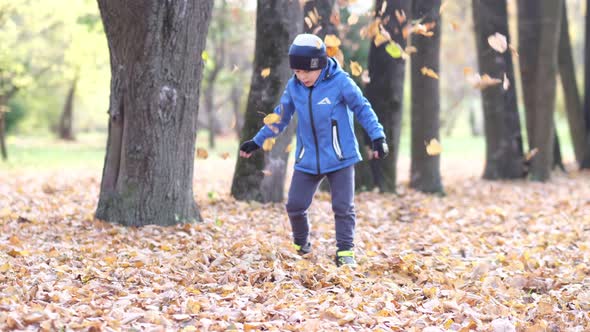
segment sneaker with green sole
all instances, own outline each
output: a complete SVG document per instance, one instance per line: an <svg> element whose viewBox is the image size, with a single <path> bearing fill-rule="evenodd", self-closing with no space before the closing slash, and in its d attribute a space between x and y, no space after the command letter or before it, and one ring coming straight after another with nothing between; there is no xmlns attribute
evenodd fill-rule
<svg viewBox="0 0 590 332"><path fill-rule="evenodd" d="M293 244L293 248L296 250L299 255L303 255L307 254L311 252L311 244L308 242L306 245L302 246L297 244Z"/></svg>
<svg viewBox="0 0 590 332"><path fill-rule="evenodd" d="M351 267L356 267L357 265L355 258L354 252L350 250L345 250L347 251L337 251L335 260L338 267L345 265L347 265Z"/></svg>

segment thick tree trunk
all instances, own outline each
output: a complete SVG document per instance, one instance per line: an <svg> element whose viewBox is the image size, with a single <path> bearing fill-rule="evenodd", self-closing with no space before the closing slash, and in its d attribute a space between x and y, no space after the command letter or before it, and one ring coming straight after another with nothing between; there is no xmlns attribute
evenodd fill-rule
<svg viewBox="0 0 590 332"><path fill-rule="evenodd" d="M480 75L487 74L495 78L501 79L506 75L510 83L509 89L505 90L502 84L486 88L482 92L482 97L486 143L486 163L483 178L492 180L521 178L525 176L523 146L520 122L517 106L516 86L514 82L514 72L511 51L501 53L493 50L488 43L488 37L497 33L504 35L510 44L508 25L507 5L506 0L501 1L495 0L473 0L472 4Z"/></svg>
<svg viewBox="0 0 590 332"><path fill-rule="evenodd" d="M566 110L570 131L571 138L573 145L576 160L580 166L584 158L585 141L586 137L585 123L582 102L580 98L578 86L576 80L575 67L569 33L569 26L565 0L563 4L558 56L560 78L566 105Z"/></svg>
<svg viewBox="0 0 590 332"><path fill-rule="evenodd" d="M324 39L325 36L329 34L338 35L338 28L331 22L331 18L335 0L309 0L304 3L303 14L305 22L304 20L303 30L307 33L313 33Z"/></svg>
<svg viewBox="0 0 590 332"><path fill-rule="evenodd" d="M252 139L263 124L261 112L270 113L278 103L287 81L292 75L288 61L288 50L293 39L302 29L302 23L301 10L297 1L281 0L272 1L258 0L257 5L256 42L252 81L249 94L244 126L240 136L242 141ZM237 200L252 200L264 202L283 202L286 169L289 153L284 150L292 140L296 124L292 122L278 138L273 150L269 153L256 152L249 158L238 158L232 184L231 193ZM266 68L270 68L270 75L266 77L261 77L261 71Z"/></svg>
<svg viewBox="0 0 590 332"><path fill-rule="evenodd" d="M440 96L439 81L422 73L422 68L428 68L439 74L440 60L441 22L439 14L441 0L415 0L413 4L412 19L416 20L423 18L422 23L435 22L435 26L431 31L435 34L431 37L412 35L412 43L419 51L413 55L411 61L411 149L410 186L420 191L430 193L444 193L440 173L440 155L429 156L426 152L425 143L435 138L439 141L440 118Z"/></svg>
<svg viewBox="0 0 590 332"><path fill-rule="evenodd" d="M77 75L73 80L69 89L60 119L58 131L59 133L59 138L65 140L74 140L75 138L73 134L73 106L74 100L78 79Z"/></svg>
<svg viewBox="0 0 590 332"><path fill-rule="evenodd" d="M584 57L585 61L584 78L584 109L585 137L584 155L581 163L580 168L585 169L590 169L590 13L587 8L590 8L590 0L586 0L586 4L587 12L586 10L585 29L585 48Z"/></svg>
<svg viewBox="0 0 590 332"><path fill-rule="evenodd" d="M374 182L382 192L395 192L397 175L396 169L399 150L403 104L405 73L405 60L401 58L394 59L386 50L387 42L377 47L372 41L369 56L369 66L370 80L366 88L366 94L384 128L386 136L386 141L390 148L390 154L383 160L371 160ZM378 10L375 18L381 18L383 22L388 22L384 26L395 42L405 48L407 43L402 34L403 28L409 21L400 23L396 18L395 12L404 13L409 16L411 12L411 2L407 0L394 0L388 2L385 12L381 16ZM383 0L377 0L374 8L382 8Z"/></svg>
<svg viewBox="0 0 590 332"><path fill-rule="evenodd" d="M96 214L96 218L131 226L139 226L149 224L167 225L202 220L194 198L192 185L199 89L203 65L200 55L204 49L206 36L213 4L213 0L187 1L134 0L130 1L98 0L99 7L109 46L111 62L111 93L109 111L109 132L99 200Z"/></svg>
<svg viewBox="0 0 590 332"><path fill-rule="evenodd" d="M526 112L526 119L529 145L529 149L537 148L538 152L532 160L529 175L532 180L539 181L545 181L549 179L553 163L554 136L553 113L555 106L556 84L556 78L558 66L558 49L563 5L561 0L518 0L519 21L519 41L522 83Z"/></svg>

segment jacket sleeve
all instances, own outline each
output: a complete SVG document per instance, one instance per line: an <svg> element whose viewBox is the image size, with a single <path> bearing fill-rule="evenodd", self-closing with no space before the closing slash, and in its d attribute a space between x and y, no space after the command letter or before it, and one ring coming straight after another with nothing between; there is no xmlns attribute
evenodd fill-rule
<svg viewBox="0 0 590 332"><path fill-rule="evenodd" d="M377 116L368 100L363 96L362 92L355 82L347 75L346 76L342 83L341 89L343 97L347 106L353 112L355 117L359 122L371 139L372 140L380 138L385 138L385 134L382 126L379 122Z"/></svg>
<svg viewBox="0 0 590 332"><path fill-rule="evenodd" d="M279 105L275 107L274 112L281 117L279 122L274 124L268 125L263 126L255 136L253 140L256 144L262 147L264 142L266 139L278 136L288 125L293 115L295 109L293 101L288 91L287 87L282 94Z"/></svg>

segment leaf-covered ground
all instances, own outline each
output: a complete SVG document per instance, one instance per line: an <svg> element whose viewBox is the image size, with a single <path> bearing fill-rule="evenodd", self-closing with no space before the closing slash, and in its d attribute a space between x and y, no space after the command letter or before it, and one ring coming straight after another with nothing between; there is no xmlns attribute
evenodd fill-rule
<svg viewBox="0 0 590 332"><path fill-rule="evenodd" d="M283 205L236 202L228 196L228 178L213 179L209 173L197 173L198 199L205 223L172 227L125 228L92 219L101 178L95 173L65 172L40 174L12 172L0 174L0 330L134 330L165 331L277 330L286 331L347 330L416 331L590 331L590 174L572 171L568 174L556 173L549 183L481 181L476 175L445 177L446 198L415 193L402 182L399 196L364 193L356 196L358 269L334 267L334 227L328 194L318 193L310 212L313 228L313 253L302 259L291 250L290 231Z"/></svg>

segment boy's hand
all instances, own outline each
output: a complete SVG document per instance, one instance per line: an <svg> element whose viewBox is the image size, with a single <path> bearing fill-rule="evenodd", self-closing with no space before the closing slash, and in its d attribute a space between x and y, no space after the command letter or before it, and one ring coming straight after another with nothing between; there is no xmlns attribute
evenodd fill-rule
<svg viewBox="0 0 590 332"><path fill-rule="evenodd" d="M249 158L252 154L255 151L260 148L253 140L248 140L241 144L240 149L239 155L242 157Z"/></svg>
<svg viewBox="0 0 590 332"><path fill-rule="evenodd" d="M384 140L384 138L379 138L373 141L373 158L377 159L381 159L386 157L387 156L389 151L387 143Z"/></svg>

